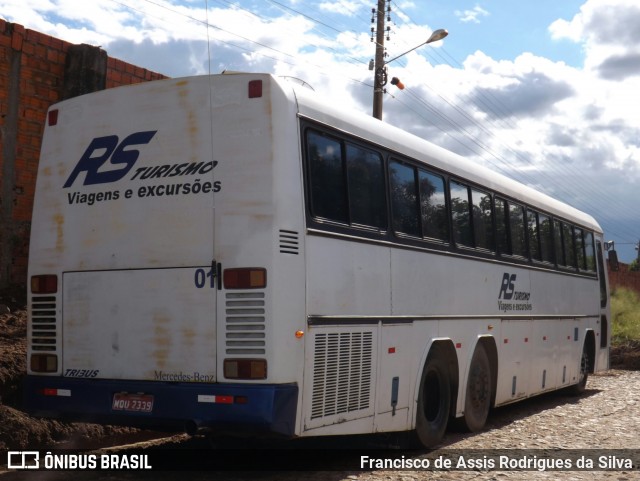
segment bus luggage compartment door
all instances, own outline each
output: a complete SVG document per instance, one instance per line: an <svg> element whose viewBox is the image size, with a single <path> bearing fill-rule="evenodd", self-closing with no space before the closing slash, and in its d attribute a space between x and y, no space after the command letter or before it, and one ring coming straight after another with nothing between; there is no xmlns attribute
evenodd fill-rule
<svg viewBox="0 0 640 481"><path fill-rule="evenodd" d="M63 275L63 376L78 377L186 382L215 382L216 356L215 288L213 276L206 276L212 266L153 269L69 272Z"/></svg>

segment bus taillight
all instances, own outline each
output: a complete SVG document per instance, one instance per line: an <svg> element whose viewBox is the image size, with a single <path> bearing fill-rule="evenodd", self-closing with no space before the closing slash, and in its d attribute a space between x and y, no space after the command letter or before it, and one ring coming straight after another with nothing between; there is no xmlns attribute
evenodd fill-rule
<svg viewBox="0 0 640 481"><path fill-rule="evenodd" d="M47 373L56 372L58 368L58 359L57 355L51 354L32 354L30 360L30 367L33 372L40 372Z"/></svg>
<svg viewBox="0 0 640 481"><path fill-rule="evenodd" d="M228 379L267 379L267 361L263 359L224 359L224 377Z"/></svg>
<svg viewBox="0 0 640 481"><path fill-rule="evenodd" d="M58 280L57 275L39 275L31 277L31 292L34 294L52 294L57 293L58 284Z"/></svg>
<svg viewBox="0 0 640 481"><path fill-rule="evenodd" d="M266 268L233 268L231 269L225 269L223 275L223 282L225 289L246 289L265 288L267 279Z"/></svg>

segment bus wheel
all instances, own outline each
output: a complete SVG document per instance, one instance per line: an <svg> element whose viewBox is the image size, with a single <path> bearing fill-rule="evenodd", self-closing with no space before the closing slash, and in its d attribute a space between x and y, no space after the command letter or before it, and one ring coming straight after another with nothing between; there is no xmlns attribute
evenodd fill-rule
<svg viewBox="0 0 640 481"><path fill-rule="evenodd" d="M574 395L579 395L585 392L589 371L589 355L588 355L586 343L585 344L582 353L580 362L579 375L579 379L578 383L568 388L570 393Z"/></svg>
<svg viewBox="0 0 640 481"><path fill-rule="evenodd" d="M491 379L491 370L489 360L485 350L482 344L478 344L471 360L470 369L467 382L465 398L464 415L461 421L463 428L469 431L474 432L481 430L484 426L490 409L492 380Z"/></svg>
<svg viewBox="0 0 640 481"><path fill-rule="evenodd" d="M447 364L442 357L430 355L423 370L417 404L416 424L415 435L419 444L427 448L434 446L443 438L446 429L450 411L451 393L450 381Z"/></svg>

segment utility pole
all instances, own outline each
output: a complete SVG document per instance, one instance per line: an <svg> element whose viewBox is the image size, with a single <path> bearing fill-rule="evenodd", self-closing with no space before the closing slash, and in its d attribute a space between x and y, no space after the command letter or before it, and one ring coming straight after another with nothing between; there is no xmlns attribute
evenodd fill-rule
<svg viewBox="0 0 640 481"><path fill-rule="evenodd" d="M376 13L377 17L376 34L376 46L374 68L374 84L373 107L373 117L382 120L382 112L384 87L387 82L387 72L384 60L385 46L384 48L386 11L385 6L386 0L378 0L377 5L377 10L371 12Z"/></svg>
<svg viewBox="0 0 640 481"><path fill-rule="evenodd" d="M384 88L387 83L388 74L386 65L413 51L422 46L445 38L448 34L447 30L443 29L439 29L432 32L429 38L423 43L399 55L388 61L385 60L386 56L384 44L385 38L389 40L390 27L385 26L385 20L390 21L391 5L386 6L384 5L392 0L377 0L377 9L372 7L372 23L376 22L376 28L371 27L372 35L371 40L374 41L373 33L376 32L375 39L376 45L375 60L370 61L369 69L374 71L373 113L372 116L382 121L383 100ZM393 77L391 83L401 90L404 89L404 85L397 77Z"/></svg>

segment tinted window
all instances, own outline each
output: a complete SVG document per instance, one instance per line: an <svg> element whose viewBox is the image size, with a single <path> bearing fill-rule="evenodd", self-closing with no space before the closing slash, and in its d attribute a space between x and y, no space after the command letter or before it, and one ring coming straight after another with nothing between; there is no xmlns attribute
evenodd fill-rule
<svg viewBox="0 0 640 481"><path fill-rule="evenodd" d="M355 145L347 144L346 152L349 204L351 223L380 228L385 228L387 223L386 216L385 188L383 162L381 157L378 153Z"/></svg>
<svg viewBox="0 0 640 481"><path fill-rule="evenodd" d="M309 164L311 191L311 209L313 216L347 224L366 226L384 229L387 223L386 214L384 171L382 157L375 151L310 130L307 133L307 153Z"/></svg>
<svg viewBox="0 0 640 481"><path fill-rule="evenodd" d="M584 250L583 233L582 229L575 227L574 232L575 248L577 265L579 269L586 269Z"/></svg>
<svg viewBox="0 0 640 481"><path fill-rule="evenodd" d="M421 234L419 223L420 219L418 207L418 195L414 168L396 161L391 161L389 166L390 170L390 178L391 198L393 218L393 227L396 232L403 233L418 237L422 235Z"/></svg>
<svg viewBox="0 0 640 481"><path fill-rule="evenodd" d="M469 197L468 187L453 180L450 184L451 205L452 215L452 223L454 239L457 244L473 247L473 240L470 220Z"/></svg>
<svg viewBox="0 0 640 481"><path fill-rule="evenodd" d="M420 170L418 171L420 194L420 204L421 208L423 236L445 241L449 240L448 227L444 185L444 179L440 176Z"/></svg>
<svg viewBox="0 0 640 481"><path fill-rule="evenodd" d="M553 224L554 252L555 250L556 263L559 265L566 265L565 262L564 248L562 240L562 223L556 220Z"/></svg>
<svg viewBox="0 0 640 481"><path fill-rule="evenodd" d="M538 219L538 215L535 211L527 210L527 223L529 243L529 252L532 259L537 260L541 260L541 255L539 241Z"/></svg>
<svg viewBox="0 0 640 481"><path fill-rule="evenodd" d="M585 252L586 262L586 268L587 270L595 272L596 268L596 264L594 246L594 238L592 232L585 232L584 239Z"/></svg>
<svg viewBox="0 0 640 481"><path fill-rule="evenodd" d="M508 210L506 201L497 197L495 209L496 213L496 227L497 237L496 241L498 252L501 254L510 254L510 251L508 239Z"/></svg>
<svg viewBox="0 0 640 481"><path fill-rule="evenodd" d="M553 251L552 225L551 220L548 216L539 213L538 220L541 261L552 263L554 262Z"/></svg>
<svg viewBox="0 0 640 481"><path fill-rule="evenodd" d="M524 257L526 256L524 213L524 209L520 205L514 204L509 204L509 222L510 228L511 254Z"/></svg>
<svg viewBox="0 0 640 481"><path fill-rule="evenodd" d="M311 209L314 216L333 220L344 223L348 222L348 211L345 180L343 167L341 147L340 142L312 131L307 134L307 153L310 164L311 190Z"/></svg>
<svg viewBox="0 0 640 481"><path fill-rule="evenodd" d="M563 243L565 255L565 265L571 267L576 267L576 255L574 242L573 235L573 230L571 226L563 222L562 227L562 233Z"/></svg>
<svg viewBox="0 0 640 481"><path fill-rule="evenodd" d="M490 250L494 250L493 233L492 208L491 196L487 193L471 189L472 202L473 222L475 245L477 247Z"/></svg>

